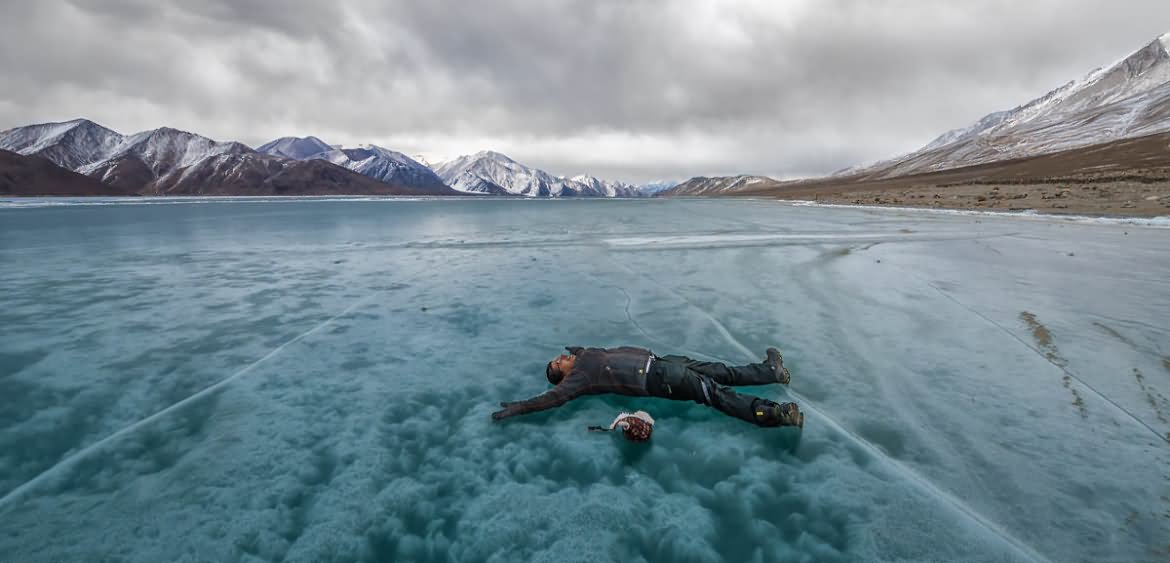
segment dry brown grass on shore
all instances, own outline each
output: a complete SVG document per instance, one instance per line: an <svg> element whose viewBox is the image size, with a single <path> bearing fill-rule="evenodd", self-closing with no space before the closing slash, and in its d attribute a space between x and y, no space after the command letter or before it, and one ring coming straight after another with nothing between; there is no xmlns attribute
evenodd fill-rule
<svg viewBox="0 0 1170 563"><path fill-rule="evenodd" d="M851 176L771 183L736 192L735 196L772 197L781 199L818 201L827 203L1008 211L1029 210L1047 213L1131 216L1144 217L1170 215L1170 133L1161 133L1139 138L1127 139L1050 154L891 178L882 177L882 170L872 170Z"/></svg>
<svg viewBox="0 0 1170 563"><path fill-rule="evenodd" d="M865 189L844 190L839 192L797 192L768 195L782 199L818 201L824 203L1002 211L1033 210L1044 213L1090 215L1107 215L1149 217L1170 215L1170 184L1150 184L1135 182L1111 182L1100 184L975 184L941 186L909 186L905 188Z"/></svg>

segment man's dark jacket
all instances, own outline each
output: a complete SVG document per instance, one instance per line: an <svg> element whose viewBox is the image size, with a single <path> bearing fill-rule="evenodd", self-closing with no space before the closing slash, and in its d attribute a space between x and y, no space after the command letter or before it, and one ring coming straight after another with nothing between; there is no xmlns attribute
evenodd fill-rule
<svg viewBox="0 0 1170 563"><path fill-rule="evenodd" d="M647 396L647 372L652 356L651 350L633 347L622 347L606 349L598 348L565 347L576 358L573 370L556 386L538 396L519 402L501 403L505 410L496 414L496 419L543 410L559 406L572 399L584 395L603 394L608 393L638 396Z"/></svg>

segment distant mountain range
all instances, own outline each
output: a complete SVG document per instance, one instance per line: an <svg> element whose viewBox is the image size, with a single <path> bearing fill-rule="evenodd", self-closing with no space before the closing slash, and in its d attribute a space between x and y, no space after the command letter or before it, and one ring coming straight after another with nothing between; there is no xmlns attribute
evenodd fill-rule
<svg viewBox="0 0 1170 563"><path fill-rule="evenodd" d="M482 151L473 155L465 156L437 164L435 170L438 175L454 189L467 193L502 195L517 195L533 197L636 197L642 195L638 187L620 182L609 182L585 175L570 178L556 177L544 171L523 165L502 154L491 151Z"/></svg>
<svg viewBox="0 0 1170 563"><path fill-rule="evenodd" d="M7 193L14 195L49 195L55 191L45 186L49 178L73 178L45 167L48 163L99 181L103 187L89 186L72 179L69 190L73 195L95 195L126 194L149 195L431 195L442 192L422 189L399 182L377 180L324 161L300 161L258 152L238 142L218 142L192 133L164 127L131 135L123 135L88 120L79 119L67 122L33 125L0 132L0 149L24 156L43 158L46 162L37 164L40 175L12 185ZM16 161L9 159L0 173L15 169Z"/></svg>
<svg viewBox="0 0 1170 563"><path fill-rule="evenodd" d="M761 176L738 175L740 176L716 177L711 178L705 177L696 177L659 192L660 195L683 196L711 196L737 192L737 191L763 185L775 183L773 179Z"/></svg>
<svg viewBox="0 0 1170 563"><path fill-rule="evenodd" d="M487 151L437 164L435 170L399 152L369 144L351 148L330 145L316 137L284 137L265 144L255 150L239 142L218 142L199 135L166 127L129 135L121 134L86 119L33 125L0 132L0 151L11 152L0 163L5 195L48 195L53 192L80 195L432 195L486 194L537 197L637 197L643 195L640 187L582 175L568 180L519 163L504 155ZM62 172L72 172L99 182L85 182ZM50 179L64 183L60 188L49 188ZM19 159L15 156L38 157L42 160ZM60 172L51 170L53 165L64 169Z"/></svg>
<svg viewBox="0 0 1170 563"><path fill-rule="evenodd" d="M1038 98L1012 109L989 114L970 126L946 132L917 151L873 164L842 170L829 177L787 182L749 180L742 176L719 178L694 178L658 195L778 195L783 193L863 184L893 186L891 180L923 178L961 178L975 182L979 177L1000 178L996 164L1001 163L1019 177L1028 168L1048 174L1059 174L1052 163L1073 163L1065 157L1036 159L1093 146L1120 159L1124 155L1113 147L1130 147L1121 141L1143 138L1170 131L1170 36L1169 32L1110 66L1094 70L1079 80L1071 81ZM1151 166L1148 155L1134 161L1134 166ZM972 172L939 176L942 172L968 168Z"/></svg>
<svg viewBox="0 0 1170 563"><path fill-rule="evenodd" d="M484 151L437 163L427 163L386 148L366 144L350 148L329 144L316 137L284 137L265 144L255 150L239 142L218 142L199 135L165 127L126 136L85 119L20 127L0 132L0 151L8 151L0 161L0 189L10 195L85 194L211 194L234 195L308 194L492 195L534 197L597 197L763 195L785 190L862 184L889 185L889 181L970 168L978 173L945 176L977 181L979 174L991 174L997 163L1009 163L1098 145L1109 154L1119 154L1110 144L1170 132L1170 34L1166 34L1112 65L1094 71L1016 108L989 114L972 125L944 133L917 151L870 165L847 169L825 178L783 182L760 176L696 177L678 184L658 182L637 186L583 175L567 178L529 167L495 151ZM1036 169L1055 174L1050 163L1072 162L1063 157L1029 162ZM87 182L65 172L72 172L100 183ZM1148 167L1152 161L1148 155L1138 163ZM1024 168L1011 166L1016 175Z"/></svg>
<svg viewBox="0 0 1170 563"><path fill-rule="evenodd" d="M259 152L285 158L303 161L312 160L322 160L384 182L403 185L436 195L451 195L452 191L431 169L399 152L372 145L365 145L355 148L341 148L328 145L316 137L299 138L285 137L268 143L258 148Z"/></svg>

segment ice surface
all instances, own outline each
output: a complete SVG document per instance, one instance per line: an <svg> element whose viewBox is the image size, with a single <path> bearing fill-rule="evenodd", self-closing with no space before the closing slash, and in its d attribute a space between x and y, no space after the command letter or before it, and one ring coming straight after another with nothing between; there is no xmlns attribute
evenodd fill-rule
<svg viewBox="0 0 1170 563"><path fill-rule="evenodd" d="M1160 226L1024 217L805 206L760 201L654 200L316 200L230 200L16 200L0 209L0 561L726 561L995 560L1157 561L1170 555L1170 230ZM778 400L797 400L807 412L805 430L757 428L693 403L605 396L581 398L553 411L491 423L496 403L544 391L544 363L567 345L644 345L657 351L737 362L756 361L770 344L782 347L793 385L742 389ZM640 407L658 421L648 448L585 429Z"/></svg>

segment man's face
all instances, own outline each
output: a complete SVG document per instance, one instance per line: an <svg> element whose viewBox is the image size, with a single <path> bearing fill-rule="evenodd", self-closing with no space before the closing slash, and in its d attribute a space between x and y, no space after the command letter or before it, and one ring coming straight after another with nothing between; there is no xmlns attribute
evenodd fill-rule
<svg viewBox="0 0 1170 563"><path fill-rule="evenodd" d="M567 376L572 367L572 358L568 355L561 355L552 360L553 369L560 373L563 376Z"/></svg>

